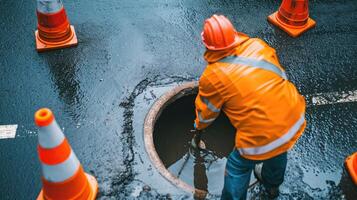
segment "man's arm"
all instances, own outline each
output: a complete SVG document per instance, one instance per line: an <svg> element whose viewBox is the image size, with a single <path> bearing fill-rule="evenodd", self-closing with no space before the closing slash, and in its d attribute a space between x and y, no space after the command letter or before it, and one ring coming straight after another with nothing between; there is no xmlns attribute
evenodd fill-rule
<svg viewBox="0 0 357 200"><path fill-rule="evenodd" d="M218 116L220 112L222 106L224 102L223 101L219 93L213 85L206 76L203 75L200 79L199 84L199 92L196 98L195 103L196 108L195 110L196 114L196 118L194 122L194 125L196 129L201 130L205 128L215 120Z"/></svg>

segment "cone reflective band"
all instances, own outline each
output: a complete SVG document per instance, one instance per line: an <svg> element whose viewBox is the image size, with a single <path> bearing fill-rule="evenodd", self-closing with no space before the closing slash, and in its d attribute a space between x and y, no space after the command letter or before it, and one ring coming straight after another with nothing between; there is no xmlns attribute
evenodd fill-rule
<svg viewBox="0 0 357 200"><path fill-rule="evenodd" d="M37 8L38 28L35 32L36 48L39 52L48 50L68 47L76 45L78 43L75 31L73 26L71 26L67 18L66 12L64 8L61 0L37 0Z"/></svg>
<svg viewBox="0 0 357 200"><path fill-rule="evenodd" d="M292 37L296 37L300 35L309 29L313 28L317 23L309 17L308 0L283 0L281 5L278 11L268 16L268 21L273 24L277 26L286 32Z"/></svg>
<svg viewBox="0 0 357 200"><path fill-rule="evenodd" d="M85 173L78 159L69 144L62 131L58 125L51 110L46 108L42 108L35 113L35 124L39 127L38 136L39 145L38 146L38 154L42 169L42 179L43 187L37 199L38 200L54 200L58 199L79 200L94 200L98 191L98 183L94 177Z"/></svg>

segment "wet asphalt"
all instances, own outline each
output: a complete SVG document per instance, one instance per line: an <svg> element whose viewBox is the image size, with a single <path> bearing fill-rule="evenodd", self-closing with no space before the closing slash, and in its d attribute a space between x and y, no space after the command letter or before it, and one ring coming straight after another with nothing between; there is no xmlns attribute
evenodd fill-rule
<svg viewBox="0 0 357 200"><path fill-rule="evenodd" d="M170 85L195 80L199 77L205 66L202 56L204 49L200 41L200 33L204 19L215 13L222 13L232 20L237 29L253 37L259 37L276 49L282 65L286 68L289 77L304 95L332 92L353 91L357 89L357 3L353 0L320 0L310 1L310 16L317 21L317 26L300 37L295 39L268 23L265 18L279 7L279 3L275 1L248 1L158 0L119 1L107 0L88 1L82 0L73 1L63 0L71 24L75 26L79 42L78 47L43 53L35 52L34 33L36 26L36 1L0 1L0 125L18 124L16 139L0 139L0 199L35 199L41 189L40 168L36 150L37 132L33 122L33 114L40 107L51 107L86 172L96 175L100 189L99 199L163 199L167 198L190 199L190 195L170 184L152 167L144 148L142 135L144 118L151 105ZM355 191L343 167L344 158L357 150L357 104L352 102L319 106L309 106L307 112L308 125L305 133L290 154L290 163L285 183L282 188L282 199L353 199Z"/></svg>

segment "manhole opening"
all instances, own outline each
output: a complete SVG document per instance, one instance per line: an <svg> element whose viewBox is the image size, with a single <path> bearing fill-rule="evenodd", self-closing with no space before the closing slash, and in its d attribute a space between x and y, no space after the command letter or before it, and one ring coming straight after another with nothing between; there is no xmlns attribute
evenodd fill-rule
<svg viewBox="0 0 357 200"><path fill-rule="evenodd" d="M187 155L189 147L188 143L193 138L189 131L193 128L193 121L195 117L194 104L197 93L197 85L192 83L185 86L180 86L165 94L156 102L147 117L145 127L146 143L148 152L154 164L161 174L168 179L174 184L188 191L194 192L196 194L207 191L212 194L216 194L220 193L220 189L213 191L218 188L222 187L225 159L234 147L235 135L235 130L224 113L221 113L217 119L204 131L202 138L206 145L207 149L213 152L219 161L215 162L217 164L209 164L209 168L205 162L203 170L198 169L195 158L189 161L187 165L183 171L182 175L178 175L177 169L186 162L184 160ZM214 169L215 166L220 168Z"/></svg>
<svg viewBox="0 0 357 200"><path fill-rule="evenodd" d="M166 168L167 168L173 164L187 153L188 147L188 142L192 140L192 136L189 132L193 127L193 121L195 118L194 103L197 93L196 89L192 91L187 93L183 96L177 99L165 107L155 124L154 131L154 145L159 156ZM219 158L225 157L234 149L235 130L224 113L221 113L217 119L206 129L202 136L202 137L208 149L214 151Z"/></svg>

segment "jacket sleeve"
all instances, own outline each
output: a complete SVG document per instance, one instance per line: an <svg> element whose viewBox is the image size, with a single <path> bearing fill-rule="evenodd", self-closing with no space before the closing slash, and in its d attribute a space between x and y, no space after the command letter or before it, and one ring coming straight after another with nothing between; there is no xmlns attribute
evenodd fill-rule
<svg viewBox="0 0 357 200"><path fill-rule="evenodd" d="M203 74L200 79L199 82L199 91L195 101L195 106L196 118L194 122L195 123L194 125L196 129L200 130L205 128L209 125L217 118L224 103L220 95L218 90L214 87L213 83L209 81L209 79Z"/></svg>

